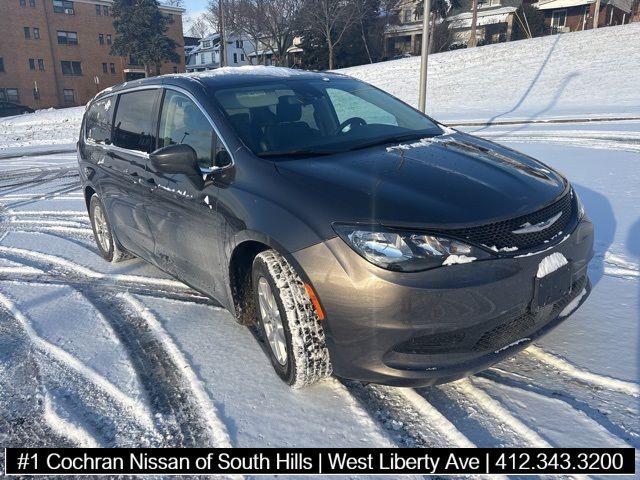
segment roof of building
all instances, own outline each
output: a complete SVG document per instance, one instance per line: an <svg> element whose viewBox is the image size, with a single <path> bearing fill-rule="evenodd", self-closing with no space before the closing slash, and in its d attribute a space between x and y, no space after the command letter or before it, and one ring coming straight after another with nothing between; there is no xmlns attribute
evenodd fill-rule
<svg viewBox="0 0 640 480"><path fill-rule="evenodd" d="M550 10L567 8L595 3L596 0L540 0L538 3L532 4L540 10ZM605 5L610 4L627 13L631 12L633 4L633 0L602 0L602 4Z"/></svg>
<svg viewBox="0 0 640 480"><path fill-rule="evenodd" d="M509 6L504 7L488 8L478 9L477 14L477 21L476 25L478 26L507 22L509 15L516 11L517 8ZM471 28L472 12L465 12L446 18L450 23L451 28Z"/></svg>

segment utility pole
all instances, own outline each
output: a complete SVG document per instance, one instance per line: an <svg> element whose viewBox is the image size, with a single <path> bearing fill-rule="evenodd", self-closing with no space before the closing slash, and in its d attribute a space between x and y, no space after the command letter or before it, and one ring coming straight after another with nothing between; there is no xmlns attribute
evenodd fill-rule
<svg viewBox="0 0 640 480"><path fill-rule="evenodd" d="M419 96L419 110L424 113L426 113L427 74L428 65L429 35L430 11L430 0L423 0L424 5L423 18L422 46L421 57L420 83Z"/></svg>
<svg viewBox="0 0 640 480"><path fill-rule="evenodd" d="M594 12L593 25L593 29L597 29L598 27L600 8L601 0L596 0Z"/></svg>

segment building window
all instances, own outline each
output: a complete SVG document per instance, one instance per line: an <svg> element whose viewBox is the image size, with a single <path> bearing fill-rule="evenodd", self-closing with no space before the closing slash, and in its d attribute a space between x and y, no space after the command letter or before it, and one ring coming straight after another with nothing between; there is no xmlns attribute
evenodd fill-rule
<svg viewBox="0 0 640 480"><path fill-rule="evenodd" d="M67 75L78 76L82 75L81 62L77 61L61 61L61 67L63 75Z"/></svg>
<svg viewBox="0 0 640 480"><path fill-rule="evenodd" d="M244 62L245 60L245 54L241 54L241 61Z"/></svg>
<svg viewBox="0 0 640 480"><path fill-rule="evenodd" d="M58 44L78 45L77 32L63 31L57 31L57 36Z"/></svg>
<svg viewBox="0 0 640 480"><path fill-rule="evenodd" d="M177 66L173 66L173 73L178 73L178 68Z"/></svg>
<svg viewBox="0 0 640 480"><path fill-rule="evenodd" d="M103 73L108 73L108 64L106 63L102 63L102 67Z"/></svg>
<svg viewBox="0 0 640 480"><path fill-rule="evenodd" d="M96 5L96 15L100 16L101 14L101 5L97 4Z"/></svg>
<svg viewBox="0 0 640 480"><path fill-rule="evenodd" d="M105 16L109 16L109 8L108 6L104 6L102 7L103 11L103 15Z"/></svg>
<svg viewBox="0 0 640 480"><path fill-rule="evenodd" d="M106 41L108 45L111 45L112 43L112 38L111 34L107 34L106 37Z"/></svg>
<svg viewBox="0 0 640 480"><path fill-rule="evenodd" d="M72 15L74 15L74 4L72 1L64 0L53 0L53 9L55 13L62 13Z"/></svg>
<svg viewBox="0 0 640 480"><path fill-rule="evenodd" d="M205 62L205 54L203 53L201 53L201 64L204 64Z"/></svg>
<svg viewBox="0 0 640 480"><path fill-rule="evenodd" d="M26 5L26 0L19 0L19 3L21 7L25 7Z"/></svg>
<svg viewBox="0 0 640 480"><path fill-rule="evenodd" d="M4 62L2 57L0 57L0 73L3 73L5 71L4 66Z"/></svg>
<svg viewBox="0 0 640 480"><path fill-rule="evenodd" d="M16 88L7 88L5 89L4 90L4 96L6 101L17 102L19 102L19 98L18 89ZM2 97L0 94L0 99L2 99ZM0 91L2 90L1 88Z"/></svg>
<svg viewBox="0 0 640 480"><path fill-rule="evenodd" d="M553 10L552 15L551 26L557 28L561 28L566 26L566 21L567 11L568 10L565 9L561 10Z"/></svg>
<svg viewBox="0 0 640 480"><path fill-rule="evenodd" d="M210 48L211 46L211 41L207 41L209 40L203 42L203 48Z"/></svg>
<svg viewBox="0 0 640 480"><path fill-rule="evenodd" d="M238 57L237 53L234 53L233 56L234 63L236 63L237 65L238 61Z"/></svg>
<svg viewBox="0 0 640 480"><path fill-rule="evenodd" d="M115 65L114 63L110 63L109 65L110 69L110 73L112 74L115 74L116 72Z"/></svg>
<svg viewBox="0 0 640 480"><path fill-rule="evenodd" d="M43 59L38 59L38 69L42 71L46 70L45 69L45 64Z"/></svg>
<svg viewBox="0 0 640 480"><path fill-rule="evenodd" d="M29 65L29 69L31 70L35 70L36 69L35 64L35 59L31 58L30 58L28 60Z"/></svg>
<svg viewBox="0 0 640 480"><path fill-rule="evenodd" d="M404 10L403 11L403 21L404 23L408 23L412 21L413 19L413 17L411 9L406 9Z"/></svg>
<svg viewBox="0 0 640 480"><path fill-rule="evenodd" d="M99 42L102 46L104 43L104 36L101 32L99 35Z"/></svg>
<svg viewBox="0 0 640 480"><path fill-rule="evenodd" d="M75 99L74 90L70 89L63 89L63 95L65 104L73 104L75 103Z"/></svg>
<svg viewBox="0 0 640 480"><path fill-rule="evenodd" d="M30 28L28 27L24 27L24 35L26 39L30 39L31 37L30 32Z"/></svg>
<svg viewBox="0 0 640 480"><path fill-rule="evenodd" d="M29 4L31 8L35 8L36 4L35 0L29 0Z"/></svg>
<svg viewBox="0 0 640 480"><path fill-rule="evenodd" d="M40 37L39 28L35 27L33 29L33 35L34 39L40 39Z"/></svg>

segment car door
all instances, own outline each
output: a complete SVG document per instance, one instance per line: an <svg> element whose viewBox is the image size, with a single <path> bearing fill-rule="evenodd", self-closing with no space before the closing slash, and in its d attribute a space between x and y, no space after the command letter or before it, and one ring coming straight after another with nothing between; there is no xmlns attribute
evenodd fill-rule
<svg viewBox="0 0 640 480"><path fill-rule="evenodd" d="M104 203L118 239L124 248L133 252L146 259L153 259L154 241L145 210L145 198L148 188L144 183L147 179L146 166L150 152L155 145L156 120L160 88L153 88L122 93L118 96L113 129L112 142L108 147L108 155L105 161L105 168L109 174L101 187Z"/></svg>
<svg viewBox="0 0 640 480"><path fill-rule="evenodd" d="M184 174L174 174L170 175L157 172L150 162L148 168L149 193L145 204L155 242L155 259L163 269L201 291L218 298L224 294L224 273L221 266L218 244L221 224L220 217L215 207L216 187L196 185ZM208 117L190 95L180 90L166 89L161 103L158 133L158 148L176 144L190 145L196 152L201 170L208 171L213 167L215 156L224 157L224 148L218 138Z"/></svg>

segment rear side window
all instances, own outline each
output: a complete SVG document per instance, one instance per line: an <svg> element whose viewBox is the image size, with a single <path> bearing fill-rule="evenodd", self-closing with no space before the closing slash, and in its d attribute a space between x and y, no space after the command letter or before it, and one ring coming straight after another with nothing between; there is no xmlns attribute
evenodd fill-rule
<svg viewBox="0 0 640 480"><path fill-rule="evenodd" d="M195 151L201 168L211 168L214 164L212 156L212 150L214 139L214 131L209 121L196 104L183 94L172 90L167 90L164 98L159 129L159 148L177 144L185 144L191 146Z"/></svg>
<svg viewBox="0 0 640 480"><path fill-rule="evenodd" d="M158 90L145 90L122 94L120 96L116 113L113 143L117 146L126 149L150 153L155 146L155 139L154 130L155 120L154 109Z"/></svg>
<svg viewBox="0 0 640 480"><path fill-rule="evenodd" d="M91 106L87 114L85 131L86 133L86 139L98 143L110 144L114 106L114 102L110 97L96 102Z"/></svg>

